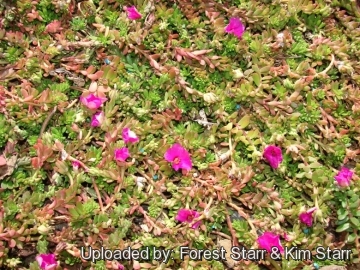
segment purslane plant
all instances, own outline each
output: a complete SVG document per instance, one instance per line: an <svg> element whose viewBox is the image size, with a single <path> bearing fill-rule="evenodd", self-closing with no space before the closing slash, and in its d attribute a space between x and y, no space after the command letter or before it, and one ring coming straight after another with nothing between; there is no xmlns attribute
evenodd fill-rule
<svg viewBox="0 0 360 270"><path fill-rule="evenodd" d="M328 261L302 261L276 262L269 259L260 262L228 261L195 262L187 258L180 260L178 249L184 244L199 249L238 246L268 249L296 246L313 250L318 246L353 249L352 262L336 262L341 265L359 262L359 199L357 194L359 182L358 117L360 110L358 99L358 32L355 6L336 1L332 3L251 1L235 1L228 3L195 0L159 1L138 1L132 6L125 1L62 1L36 0L30 5L20 0L0 4L0 145L2 149L0 157L0 266L5 268L36 269L49 267L105 269L150 269L164 266L155 261L85 262L80 259L80 246L115 249L155 247L174 250L174 258L165 263L168 269L222 269L226 268L257 269L265 265L276 269L315 268L326 265Z"/></svg>

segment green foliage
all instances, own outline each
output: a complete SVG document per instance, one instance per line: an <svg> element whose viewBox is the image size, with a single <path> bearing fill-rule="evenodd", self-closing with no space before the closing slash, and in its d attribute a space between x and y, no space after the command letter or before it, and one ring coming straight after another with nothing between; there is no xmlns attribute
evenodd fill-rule
<svg viewBox="0 0 360 270"><path fill-rule="evenodd" d="M40 0L39 4L37 5L37 9L39 12L39 14L45 23L49 23L54 20L59 19L59 15L61 15L55 12L55 8L51 0Z"/></svg>
<svg viewBox="0 0 360 270"><path fill-rule="evenodd" d="M70 89L70 85L68 81L64 81L66 82L55 84L53 84L49 85L50 90L53 91L52 93L53 94L53 92L61 92L63 93L68 91Z"/></svg>
<svg viewBox="0 0 360 270"><path fill-rule="evenodd" d="M69 265L73 265L77 264L81 262L81 259L77 257L71 256L72 257L68 256L65 256L68 254L64 255L66 254L62 255L66 258L65 261L65 263Z"/></svg>
<svg viewBox="0 0 360 270"><path fill-rule="evenodd" d="M92 36L91 38L95 41L97 41L103 45L108 45L112 44L112 40L113 41L110 36L105 36L104 34L100 33L100 34L96 36Z"/></svg>
<svg viewBox="0 0 360 270"><path fill-rule="evenodd" d="M224 42L224 46L222 51L223 55L226 55L230 57L234 57L239 51L238 46L238 40L236 37L230 36L232 37L228 37L228 39Z"/></svg>
<svg viewBox="0 0 360 270"><path fill-rule="evenodd" d="M48 244L49 244L47 240L43 239L41 241L40 239L37 243L37 244L36 248L39 254L46 254L48 249Z"/></svg>
<svg viewBox="0 0 360 270"><path fill-rule="evenodd" d="M288 20L291 19L287 16L286 15L287 12L280 6L275 6L275 8L271 9L271 14L269 18L269 23L271 27L281 30L282 29L287 25L288 25Z"/></svg>
<svg viewBox="0 0 360 270"><path fill-rule="evenodd" d="M171 15L167 20L168 21L170 25L174 27L174 29L179 30L186 27L188 23L188 21L183 19L183 16L180 9L178 7L174 7L173 11Z"/></svg>
<svg viewBox="0 0 360 270"><path fill-rule="evenodd" d="M8 48L4 54L4 55L6 59L9 63L15 63L17 62L19 58L22 53L22 50L18 48L14 47L8 47Z"/></svg>
<svg viewBox="0 0 360 270"><path fill-rule="evenodd" d="M17 205L14 201L6 201L8 202L4 205L6 205L6 209L5 211L6 217L5 219L9 221L10 221L14 218L15 214L19 211L19 207Z"/></svg>
<svg viewBox="0 0 360 270"><path fill-rule="evenodd" d="M303 106L299 106L298 110L301 114L301 116L299 118L300 122L309 124L313 125L317 123L320 118L321 114L319 110L315 110L311 108L307 109Z"/></svg>
<svg viewBox="0 0 360 270"><path fill-rule="evenodd" d="M93 200L91 199L84 203L77 203L75 207L69 210L71 216L73 221L72 222L71 226L75 228L79 228L85 225L87 220L86 219L91 217L94 213L94 211L99 210L99 205Z"/></svg>
<svg viewBox="0 0 360 270"><path fill-rule="evenodd" d="M148 212L149 210L149 215L154 218L157 218L161 212L162 210L162 203L160 199L160 201L156 200L158 201L153 200L150 204L149 207Z"/></svg>
<svg viewBox="0 0 360 270"><path fill-rule="evenodd" d="M325 22L323 21L324 17L320 15L316 14L308 14L302 13L299 18L303 18L306 25L311 31L317 33L315 32L322 31L320 30L326 26Z"/></svg>
<svg viewBox="0 0 360 270"><path fill-rule="evenodd" d="M156 104L158 104L158 102L162 99L160 93L160 91L158 90L152 89L154 90L145 90L143 91L143 95L144 99L152 102Z"/></svg>
<svg viewBox="0 0 360 270"><path fill-rule="evenodd" d="M292 32L293 38L295 42L294 42L289 50L290 53L294 55L301 56L305 56L308 51L309 44L308 46L308 44L305 40L302 33L301 32L296 30Z"/></svg>
<svg viewBox="0 0 360 270"><path fill-rule="evenodd" d="M81 245L118 249L126 246L175 248L174 259L161 266L170 269L224 269L229 267L221 261L210 261L205 264L178 259L178 247L186 243L194 248L214 249L223 233L232 239L234 230L238 241L248 248L258 247L256 231L279 233L282 245L311 249L313 245L332 246L331 239L347 238L347 248L359 250L359 196L357 178L360 172L357 149L359 138L358 118L359 48L356 9L343 1L334 2L249 0L237 1L157 1L81 1L77 3L49 0L34 1L34 9L26 0L21 1L0 3L1 30L0 35L0 163L0 194L3 216L0 268L21 268L38 269L36 262L28 264L16 249L29 250L35 254L55 252L53 241L68 245L56 255L61 267L79 269L83 267L106 269L105 262L99 261L89 266L71 254ZM175 171L171 166L182 159L165 160L167 148L178 142L189 152L193 169ZM200 213L202 226L191 230L188 223L175 220L179 209L195 209ZM334 184L334 172L343 166L353 166L354 175L348 188L340 188ZM272 168L263 153L268 144L280 147L283 158L278 168ZM231 17L239 17L247 28L241 39L224 30ZM107 101L96 109L87 108L78 98L90 94L106 96ZM313 226L307 229L299 221L299 212L314 206L319 208L314 214ZM304 267L304 262L290 261L263 263L276 269L294 269ZM124 162L114 161L114 150L126 146L131 156ZM124 143L122 131L126 126L140 138L136 143ZM124 8L134 5L143 16L138 20L129 19ZM106 114L100 127L91 127L91 117L100 110ZM58 19L62 27L55 33L45 33L46 25ZM156 268L160 264L148 260L141 268ZM52 233L46 236L38 233L47 223ZM324 228L333 225L336 220L334 238ZM342 265L360 262L356 252L351 262L338 262ZM284 232L296 238L288 242L283 239ZM259 270L259 264L252 263L245 268ZM315 262L320 266L329 265L330 261Z"/></svg>
<svg viewBox="0 0 360 270"><path fill-rule="evenodd" d="M105 262L106 261L100 260L96 262L94 266L94 269L97 270L106 270L107 268Z"/></svg>
<svg viewBox="0 0 360 270"><path fill-rule="evenodd" d="M9 133L11 129L11 126L7 120L6 122L5 116L2 114L0 114L0 147L3 147L6 143L9 137Z"/></svg>
<svg viewBox="0 0 360 270"><path fill-rule="evenodd" d="M251 246L252 242L252 238L249 234L249 228L248 224L246 220L234 220L232 223L233 227L236 232L236 235L239 241L243 243L247 246Z"/></svg>
<svg viewBox="0 0 360 270"><path fill-rule="evenodd" d="M356 233L360 228L360 220L359 201L359 195L353 190L348 189L346 190L341 190L337 191L334 195L335 200L334 201L337 210L336 213L337 213L336 232L350 232L347 235L347 242L352 243L359 238L358 234Z"/></svg>
<svg viewBox="0 0 360 270"><path fill-rule="evenodd" d="M72 30L77 31L85 30L87 25L87 22L85 18L77 17L73 17L75 18L72 18L71 22L71 26Z"/></svg>
<svg viewBox="0 0 360 270"><path fill-rule="evenodd" d="M115 26L119 18L119 16L118 12L111 11L109 10L105 10L104 14L106 21L105 20L105 25L110 26Z"/></svg>

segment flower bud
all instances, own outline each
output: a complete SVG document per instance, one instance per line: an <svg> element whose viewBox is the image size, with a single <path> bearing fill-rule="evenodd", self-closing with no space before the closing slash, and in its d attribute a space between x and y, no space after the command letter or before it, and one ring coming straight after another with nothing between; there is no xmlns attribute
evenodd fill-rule
<svg viewBox="0 0 360 270"><path fill-rule="evenodd" d="M79 123L81 123L85 121L85 119L83 111L79 111L79 112L75 114L75 118L74 122L77 123L81 122Z"/></svg>
<svg viewBox="0 0 360 270"><path fill-rule="evenodd" d="M38 232L43 235L47 235L48 233L51 229L49 226L50 225L44 224L40 225L38 228Z"/></svg>
<svg viewBox="0 0 360 270"><path fill-rule="evenodd" d="M282 207L282 205L277 201L273 201L275 211L276 210L280 210Z"/></svg>
<svg viewBox="0 0 360 270"><path fill-rule="evenodd" d="M214 103L218 100L217 96L213 93L205 93L203 96L204 101L208 103Z"/></svg>
<svg viewBox="0 0 360 270"><path fill-rule="evenodd" d="M235 79L239 79L244 77L244 75L241 69L239 68L240 69L233 70L233 78Z"/></svg>
<svg viewBox="0 0 360 270"><path fill-rule="evenodd" d="M276 141L283 142L285 137L284 136L283 134L277 134L276 137Z"/></svg>

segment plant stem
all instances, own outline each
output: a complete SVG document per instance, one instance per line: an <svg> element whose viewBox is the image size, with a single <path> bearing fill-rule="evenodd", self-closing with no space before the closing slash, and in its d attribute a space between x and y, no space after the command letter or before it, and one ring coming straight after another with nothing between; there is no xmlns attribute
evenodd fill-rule
<svg viewBox="0 0 360 270"><path fill-rule="evenodd" d="M51 119L56 112L57 110L57 106L54 107L54 108L47 117L43 123L40 131L39 137L43 136L42 135L45 131L48 124Z"/></svg>
<svg viewBox="0 0 360 270"><path fill-rule="evenodd" d="M101 195L97 186L94 179L92 177L92 181L94 188L94 189L97 195L100 207L102 213L104 213L104 209L103 204L101 197Z"/></svg>

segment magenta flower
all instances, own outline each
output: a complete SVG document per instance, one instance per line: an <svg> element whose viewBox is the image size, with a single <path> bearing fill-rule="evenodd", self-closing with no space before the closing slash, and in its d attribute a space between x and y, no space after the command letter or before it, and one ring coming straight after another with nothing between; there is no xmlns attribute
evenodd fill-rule
<svg viewBox="0 0 360 270"><path fill-rule="evenodd" d="M130 6L132 7L127 7L126 10L128 14L128 18L132 20L136 20L141 18L142 16L138 11L135 6Z"/></svg>
<svg viewBox="0 0 360 270"><path fill-rule="evenodd" d="M136 134L128 128L124 128L122 132L122 137L125 143L135 143L139 141L139 140Z"/></svg>
<svg viewBox="0 0 360 270"><path fill-rule="evenodd" d="M272 247L277 247L281 254L282 253L284 252L284 249L281 244L279 235L276 235L270 232L266 232L259 236L257 240L257 241L261 249L266 249L270 254L271 252Z"/></svg>
<svg viewBox="0 0 360 270"><path fill-rule="evenodd" d="M52 270L56 268L57 266L57 262L54 254L41 254L36 256L36 260L38 263L41 269L46 270Z"/></svg>
<svg viewBox="0 0 360 270"><path fill-rule="evenodd" d="M300 222L308 226L309 227L311 227L313 222L313 213L318 209L315 207L308 209L307 211L300 214L299 217Z"/></svg>
<svg viewBox="0 0 360 270"><path fill-rule="evenodd" d="M172 166L175 171L177 171L180 169L191 170L192 166L192 162L189 154L187 150L183 148L180 144L176 143L173 146L167 150L164 156L164 157L167 161L172 163Z"/></svg>
<svg viewBox="0 0 360 270"><path fill-rule="evenodd" d="M176 218L175 219L181 222L185 222L190 224L194 219L199 217L200 215L197 211L186 209L180 209L177 214ZM197 229L201 224L201 221L196 221L192 226L193 229Z"/></svg>
<svg viewBox="0 0 360 270"><path fill-rule="evenodd" d="M78 170L81 165L79 161L73 161L72 164L73 169L76 171Z"/></svg>
<svg viewBox="0 0 360 270"><path fill-rule="evenodd" d="M98 97L93 94L91 94L86 97L80 97L80 101L83 102L81 103L90 109L98 109L106 100L107 102L107 98Z"/></svg>
<svg viewBox="0 0 360 270"><path fill-rule="evenodd" d="M104 112L100 111L102 112L98 112L93 115L91 121L91 126L94 127L99 127L103 122L105 118Z"/></svg>
<svg viewBox="0 0 360 270"><path fill-rule="evenodd" d="M337 184L341 187L346 187L350 185L353 174L353 171L352 171L345 167L342 167L341 169L335 177L334 177L337 182Z"/></svg>
<svg viewBox="0 0 360 270"><path fill-rule="evenodd" d="M225 31L228 33L235 35L239 39L241 39L245 31L245 27L239 18L231 18L229 24L225 27Z"/></svg>
<svg viewBox="0 0 360 270"><path fill-rule="evenodd" d="M282 161L283 160L282 153L281 149L278 147L273 145L269 145L271 146L266 147L263 154L263 157L267 160L271 167L275 169L279 167L279 165Z"/></svg>
<svg viewBox="0 0 360 270"><path fill-rule="evenodd" d="M124 147L122 148L115 149L114 156L115 154L115 160L120 161L124 161L130 156L128 148Z"/></svg>

